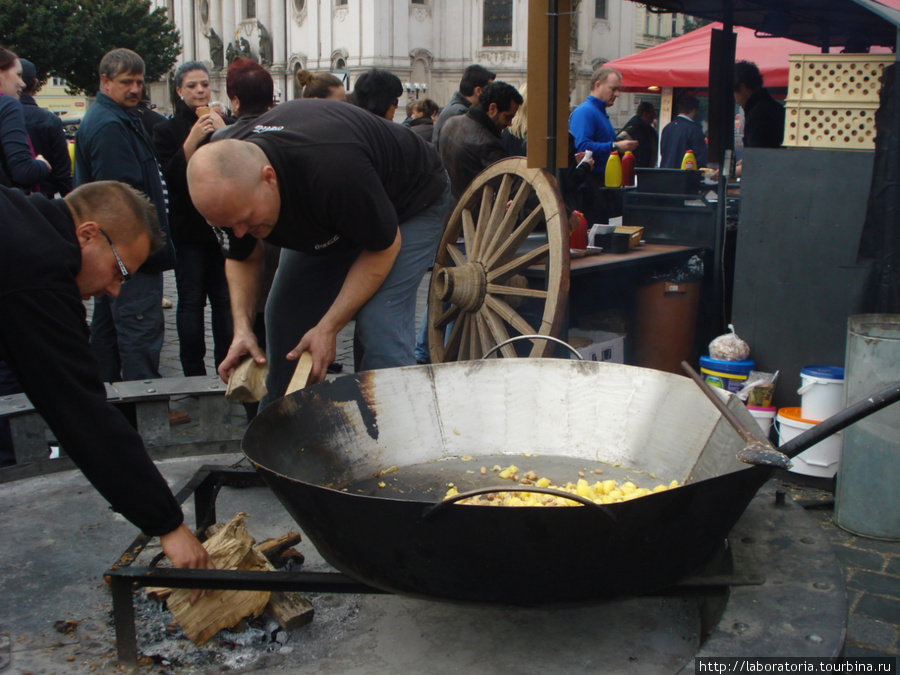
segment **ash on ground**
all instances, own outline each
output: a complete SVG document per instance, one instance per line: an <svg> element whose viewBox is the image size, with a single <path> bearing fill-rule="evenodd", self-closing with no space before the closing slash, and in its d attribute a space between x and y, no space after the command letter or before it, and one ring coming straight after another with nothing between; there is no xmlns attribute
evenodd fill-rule
<svg viewBox="0 0 900 675"><path fill-rule="evenodd" d="M290 632L285 631L265 614L255 619L246 619L230 630L222 630L200 647L196 647L173 621L163 602L149 600L142 589L134 594L135 616L138 649L145 662L158 665L157 673L212 675L222 673L249 673L266 668L283 666L287 669L328 657L343 638L359 616L360 596L353 595L311 594L305 596L315 608L315 617L311 623Z"/></svg>

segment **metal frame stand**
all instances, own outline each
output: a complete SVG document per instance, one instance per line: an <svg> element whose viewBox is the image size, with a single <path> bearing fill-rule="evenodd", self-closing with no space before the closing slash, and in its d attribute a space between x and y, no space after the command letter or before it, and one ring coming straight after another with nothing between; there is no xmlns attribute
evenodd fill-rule
<svg viewBox="0 0 900 675"><path fill-rule="evenodd" d="M337 593L384 593L385 591L363 584L339 572L295 572L175 569L131 565L153 538L141 534L126 549L118 559L104 574L111 588L118 661L125 665L136 666L138 657L133 596L134 589L149 586L199 589ZM180 504L194 494L197 530L201 532L216 521L215 502L221 487L263 487L264 483L255 471L212 465L203 465L175 497Z"/></svg>

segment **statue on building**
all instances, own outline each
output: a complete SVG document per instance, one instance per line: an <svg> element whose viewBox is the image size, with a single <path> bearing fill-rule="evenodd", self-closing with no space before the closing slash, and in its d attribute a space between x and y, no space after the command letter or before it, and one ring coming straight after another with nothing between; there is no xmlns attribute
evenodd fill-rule
<svg viewBox="0 0 900 675"><path fill-rule="evenodd" d="M265 67L270 67L273 62L273 52L271 35L261 22L257 21L257 25L259 40L259 58L260 64Z"/></svg>
<svg viewBox="0 0 900 675"><path fill-rule="evenodd" d="M250 45L247 39L242 36L239 41L238 51L237 56L245 58L252 58L251 50Z"/></svg>
<svg viewBox="0 0 900 675"><path fill-rule="evenodd" d="M223 43L221 39L216 33L212 27L210 27L209 32L205 37L209 40L210 58L213 68L218 69L222 69L224 66L223 55Z"/></svg>
<svg viewBox="0 0 900 675"><path fill-rule="evenodd" d="M238 58L238 55L233 43L229 43L226 50L225 57L227 63L230 64Z"/></svg>

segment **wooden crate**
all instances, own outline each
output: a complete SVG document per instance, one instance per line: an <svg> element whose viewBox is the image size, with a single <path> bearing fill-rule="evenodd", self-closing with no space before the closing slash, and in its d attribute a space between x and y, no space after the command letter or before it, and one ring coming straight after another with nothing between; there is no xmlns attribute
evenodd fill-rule
<svg viewBox="0 0 900 675"><path fill-rule="evenodd" d="M786 101L785 129L783 145L787 147L802 147L874 151L875 127L875 114L878 107L877 103L856 105L819 102L802 102Z"/></svg>
<svg viewBox="0 0 900 675"><path fill-rule="evenodd" d="M829 102L833 105L847 103L857 104L866 103L878 103L883 68L893 61L893 54L795 54L790 57L787 97L788 101L812 102L811 101Z"/></svg>

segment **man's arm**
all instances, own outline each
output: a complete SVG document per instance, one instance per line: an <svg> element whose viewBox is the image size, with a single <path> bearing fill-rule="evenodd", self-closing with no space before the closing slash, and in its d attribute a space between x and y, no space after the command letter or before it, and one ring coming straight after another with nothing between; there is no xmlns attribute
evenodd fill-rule
<svg viewBox="0 0 900 675"><path fill-rule="evenodd" d="M262 245L258 240L248 258L240 260L228 258L225 262L225 272L228 283L233 321L233 339L226 356L217 368L220 376L226 383L244 355L249 353L258 364L266 363L265 355L260 348L253 330L256 314L256 309L261 290L261 282L265 262Z"/></svg>
<svg viewBox="0 0 900 675"><path fill-rule="evenodd" d="M596 160L594 171L598 173L605 171L606 159L611 153L614 139L602 142L595 141L599 131L594 115L600 115L599 110L595 113L588 108L579 106L572 114L569 121L569 129L575 140L575 151L591 150Z"/></svg>
<svg viewBox="0 0 900 675"><path fill-rule="evenodd" d="M62 122L59 118L53 116L48 134L49 147L47 153L47 158L51 166L51 173L49 179L60 196L64 196L72 190L72 169L67 142Z"/></svg>
<svg viewBox="0 0 900 675"><path fill-rule="evenodd" d="M0 321L0 350L34 406L44 418L68 455L111 506L148 535L159 535L164 541L164 551L179 567L211 567L208 555L183 524L182 512L166 482L147 454L140 437L120 412L107 402L105 389L98 376L99 368L88 340L83 308L73 291L71 299L58 292L35 290L14 292L4 296Z"/></svg>
<svg viewBox="0 0 900 675"><path fill-rule="evenodd" d="M286 357L290 360L295 360L305 351L309 351L314 359L309 382L314 383L324 380L328 365L334 360L336 353L336 335L356 314L359 310L378 290L390 272L399 253L402 241L399 226L394 241L388 248L380 251L363 250L351 266L336 299L317 325L307 332L298 344Z"/></svg>

